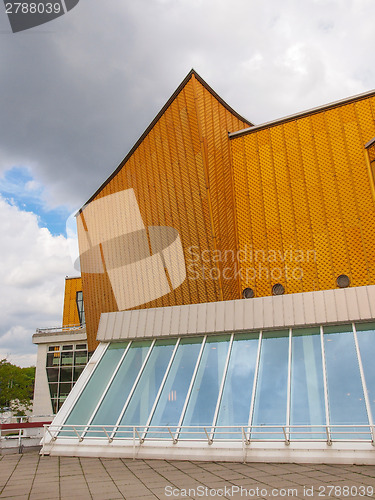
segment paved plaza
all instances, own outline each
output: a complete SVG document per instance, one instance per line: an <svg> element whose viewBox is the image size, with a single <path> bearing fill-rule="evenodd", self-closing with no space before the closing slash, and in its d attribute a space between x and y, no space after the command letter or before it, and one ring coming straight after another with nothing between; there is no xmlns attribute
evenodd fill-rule
<svg viewBox="0 0 375 500"><path fill-rule="evenodd" d="M13 454L0 456L0 498L18 500L76 499L83 500L142 499L146 500L170 498L239 498L245 499L266 498L338 498L347 499L375 497L375 466L287 464L241 463L182 461L83 458L59 457L41 457L36 451L23 454Z"/></svg>

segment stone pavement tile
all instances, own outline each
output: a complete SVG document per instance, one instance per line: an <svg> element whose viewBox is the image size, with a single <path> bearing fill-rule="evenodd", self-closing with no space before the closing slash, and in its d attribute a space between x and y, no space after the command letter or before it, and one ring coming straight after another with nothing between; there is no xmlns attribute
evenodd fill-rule
<svg viewBox="0 0 375 500"><path fill-rule="evenodd" d="M158 497L153 495L145 495L147 496L142 496L142 500L158 500ZM140 497L136 496L137 497L130 496L126 496L126 500L139 500Z"/></svg>
<svg viewBox="0 0 375 500"><path fill-rule="evenodd" d="M124 460L124 462L129 468L138 469L151 469L152 467L148 464L146 463L142 460L137 460L135 461L131 460L127 459L129 460Z"/></svg>
<svg viewBox="0 0 375 500"><path fill-rule="evenodd" d="M159 498L161 497L164 498L165 494L166 491L173 491L174 487L170 485L165 485L165 487L159 487L153 488L155 487L150 487L150 491L151 493ZM170 487L166 490L166 487L168 486ZM173 496L170 497L173 498Z"/></svg>
<svg viewBox="0 0 375 500"><path fill-rule="evenodd" d="M78 497L73 497L71 491L70 493L62 494L60 498L62 499L60 500L72 500L78 498L76 499L83 500L92 500L93 496L92 498L91 494L80 494L80 496Z"/></svg>
<svg viewBox="0 0 375 500"><path fill-rule="evenodd" d="M60 487L58 483L55 486L51 487L48 486L44 487L41 486L37 487L33 487L31 490L31 494L35 495L39 494L41 495L45 495L49 494L50 496L57 493L58 495L60 488Z"/></svg>
<svg viewBox="0 0 375 500"><path fill-rule="evenodd" d="M36 476L33 484L34 486L37 485L46 485L52 487L53 484L58 484L59 482L59 478L58 476L54 476L50 477L48 476L45 478L39 477L41 476Z"/></svg>
<svg viewBox="0 0 375 500"><path fill-rule="evenodd" d="M30 490L30 488L22 488L22 484L18 487L6 487L1 493L0 498L14 496L19 496L23 495L27 498L29 494Z"/></svg>
<svg viewBox="0 0 375 500"><path fill-rule="evenodd" d="M227 466L226 468L225 466L220 464L207 462L208 463L203 464L199 464L199 467L195 462L193 465L198 468L207 470L212 471L218 471L227 470Z"/></svg>
<svg viewBox="0 0 375 500"><path fill-rule="evenodd" d="M161 475L155 472L146 472L144 473L137 473L136 476L143 480L144 482L157 480L162 477Z"/></svg>
<svg viewBox="0 0 375 500"><path fill-rule="evenodd" d="M123 487L134 488L141 484L139 481L133 481L135 480L129 481L117 480L115 483L118 488Z"/></svg>
<svg viewBox="0 0 375 500"><path fill-rule="evenodd" d="M50 491L51 492L31 492L29 497L29 500L48 500L52 498L59 499L59 493L57 492L54 493Z"/></svg>
<svg viewBox="0 0 375 500"><path fill-rule="evenodd" d="M106 481L100 482L96 482L92 483L88 482L89 487L91 491L97 491L107 489L112 489L112 490L116 489L114 482L108 479Z"/></svg>
<svg viewBox="0 0 375 500"><path fill-rule="evenodd" d="M28 495L14 495L8 496L3 494L2 493L0 497L1 499L18 500L23 500L28 499ZM57 499L53 499L51 500L55 500Z"/></svg>
<svg viewBox="0 0 375 500"><path fill-rule="evenodd" d="M95 492L91 492L91 496L93 499L102 500L114 500L126 498L123 494L118 491L115 492L111 491L101 491L97 492L93 491Z"/></svg>
<svg viewBox="0 0 375 500"><path fill-rule="evenodd" d="M197 482L196 482L193 480L189 480L181 482L173 483L173 486L178 489L189 489L189 488L193 489L199 487L197 486L201 486L201 483Z"/></svg>
<svg viewBox="0 0 375 500"><path fill-rule="evenodd" d="M6 488L13 487L20 487L21 485L25 488L26 488L30 489L32 485L33 481L31 480L29 480L23 481L21 477L17 480L15 480L12 476L6 486Z"/></svg>
<svg viewBox="0 0 375 500"><path fill-rule="evenodd" d="M243 474L238 473L234 471L223 471L217 473L218 477L219 477L228 481L229 481L237 479L241 479L245 477Z"/></svg>
<svg viewBox="0 0 375 500"><path fill-rule="evenodd" d="M105 476L103 475L87 474L88 473L84 474L84 475L88 483L92 484L96 483L100 483L108 481L111 478L106 474Z"/></svg>
<svg viewBox="0 0 375 500"><path fill-rule="evenodd" d="M131 488L131 489L124 487L120 487L119 490L122 495L127 499L129 498L127 497L135 497L142 498L145 496L151 495L152 494L148 488Z"/></svg>

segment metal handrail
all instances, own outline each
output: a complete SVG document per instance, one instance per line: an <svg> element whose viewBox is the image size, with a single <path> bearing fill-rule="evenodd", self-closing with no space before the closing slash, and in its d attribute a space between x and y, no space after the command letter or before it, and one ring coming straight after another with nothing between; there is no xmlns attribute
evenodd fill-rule
<svg viewBox="0 0 375 500"><path fill-rule="evenodd" d="M66 331L79 330L84 329L86 325L82 324L83 325L71 325L52 327L40 328L36 328L36 333L46 333L53 332L53 333Z"/></svg>
<svg viewBox="0 0 375 500"><path fill-rule="evenodd" d="M232 441L244 442L247 446L253 442L284 442L287 446L292 442L326 442L330 447L333 442L368 442L373 444L373 436L375 431L373 426L364 424L358 425L297 425L293 426L281 425L227 426L160 426L154 426L96 425L84 425L45 425L45 433L50 435L52 440L72 438L81 442L92 439L104 439L109 442L123 440L133 441L136 435L140 446L146 441L172 441L174 445L179 441L204 441L211 445L216 441ZM177 429L179 436L177 440L175 436Z"/></svg>

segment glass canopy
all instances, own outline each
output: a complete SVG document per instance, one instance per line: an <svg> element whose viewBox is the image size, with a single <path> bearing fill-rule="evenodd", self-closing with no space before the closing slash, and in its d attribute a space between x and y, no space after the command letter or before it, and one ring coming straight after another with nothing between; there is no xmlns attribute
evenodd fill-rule
<svg viewBox="0 0 375 500"><path fill-rule="evenodd" d="M98 363L60 429L59 437L72 436L71 426L75 426L75 433L88 438L104 439L132 438L135 426L141 439L199 439L222 440L241 439L241 431L253 439L326 439L326 428L331 428L333 439L371 439L372 414L375 410L375 323L245 333L110 343Z"/></svg>

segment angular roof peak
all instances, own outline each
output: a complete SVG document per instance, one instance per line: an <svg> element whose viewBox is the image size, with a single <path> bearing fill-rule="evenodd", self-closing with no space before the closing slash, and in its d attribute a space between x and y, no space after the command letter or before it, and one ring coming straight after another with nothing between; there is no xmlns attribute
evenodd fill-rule
<svg viewBox="0 0 375 500"><path fill-rule="evenodd" d="M236 118L252 127L253 125L251 122L240 115L221 98L193 68L192 68L155 117L150 124L136 142L119 165L114 171L103 183L90 198L81 208L76 215L82 212L84 206L91 202L108 183L113 179L126 163L131 156L149 133L165 112L188 83L193 77L225 108L236 117Z"/></svg>

